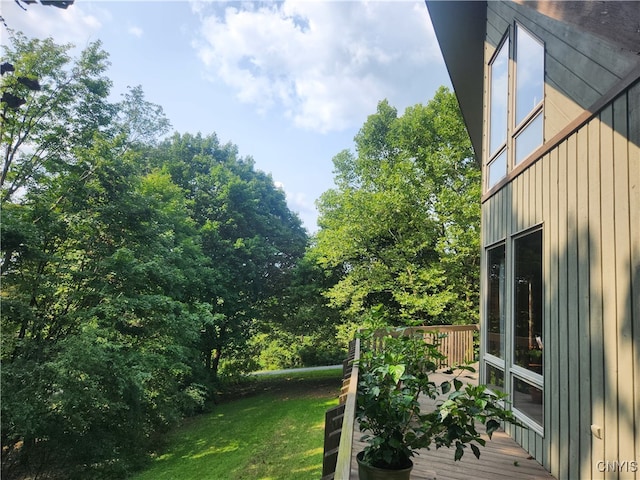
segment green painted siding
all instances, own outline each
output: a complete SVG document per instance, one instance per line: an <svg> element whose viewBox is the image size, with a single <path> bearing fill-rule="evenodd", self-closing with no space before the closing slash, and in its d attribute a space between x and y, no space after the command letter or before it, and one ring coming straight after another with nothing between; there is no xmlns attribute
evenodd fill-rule
<svg viewBox="0 0 640 480"><path fill-rule="evenodd" d="M483 203L483 246L488 246L506 238L508 252L513 234L543 224L545 296L544 437L518 428L510 428L510 434L557 478L612 478L610 473L605 476L599 461L640 461L640 194L640 146L632 140L640 128L640 116L636 107L640 102L640 81ZM591 424L602 427L602 440L591 435ZM620 478L637 478L632 473L622 471ZM513 261L507 253L508 270Z"/></svg>

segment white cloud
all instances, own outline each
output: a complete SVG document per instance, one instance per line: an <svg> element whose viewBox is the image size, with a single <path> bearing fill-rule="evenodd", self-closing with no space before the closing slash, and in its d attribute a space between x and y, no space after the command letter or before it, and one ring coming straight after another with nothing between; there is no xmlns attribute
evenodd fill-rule
<svg viewBox="0 0 640 480"><path fill-rule="evenodd" d="M287 203L291 211L297 212L303 223L309 231L314 232L317 230L317 212L314 204L305 193L299 192L286 192Z"/></svg>
<svg viewBox="0 0 640 480"><path fill-rule="evenodd" d="M136 26L132 26L128 28L128 33L138 38L141 38L143 34L144 33L142 28Z"/></svg>
<svg viewBox="0 0 640 480"><path fill-rule="evenodd" d="M96 39L97 32L102 28L102 21L110 19L110 15L107 11L94 5L87 7L80 2L76 2L73 6L66 9L55 8L36 4L28 5L25 12L14 2L6 0L0 0L2 5L2 14L10 28L16 31L21 31L30 36L41 38L52 37L56 43L72 43L81 48L85 47L84 43Z"/></svg>
<svg viewBox="0 0 640 480"><path fill-rule="evenodd" d="M279 181L274 181L275 187L285 192L287 204L290 210L297 213L303 222L305 227L312 232L316 232L317 212L313 200L310 200L307 194L302 192L294 192L287 190L284 183Z"/></svg>
<svg viewBox="0 0 640 480"><path fill-rule="evenodd" d="M424 1L418 0L409 2L305 1L286 0L272 3L192 3L192 9L201 19L200 34L194 45L210 75L221 80L233 88L240 101L254 105L259 112L280 107L297 127L320 132L336 131L361 125L366 115L374 112L378 101L388 98L393 105L402 108L430 98L432 91L417 92L429 75L429 64L441 60Z"/></svg>

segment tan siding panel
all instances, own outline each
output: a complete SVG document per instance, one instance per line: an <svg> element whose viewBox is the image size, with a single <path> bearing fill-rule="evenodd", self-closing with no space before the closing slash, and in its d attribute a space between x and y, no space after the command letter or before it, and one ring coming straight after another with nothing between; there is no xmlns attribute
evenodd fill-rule
<svg viewBox="0 0 640 480"><path fill-rule="evenodd" d="M637 407L640 403L640 81L629 92L629 130L631 140L629 144L629 196L631 251L631 261L632 269L631 286L633 343L633 369L631 374L634 384L634 396L633 403L636 407L632 424L636 426L634 437L635 458L640 460L640 412Z"/></svg>
<svg viewBox="0 0 640 480"><path fill-rule="evenodd" d="M548 80L545 85L545 96L544 113L545 117L544 128L544 139L550 139L564 128L572 121L584 112L583 108L560 92L555 84Z"/></svg>
<svg viewBox="0 0 640 480"><path fill-rule="evenodd" d="M601 291L603 283L602 278L601 218L600 151L600 130L599 119L597 118L587 125L588 133L588 165L589 187L589 281L589 316L591 399L592 405L591 422L601 428L605 428L604 407L604 352L603 308ZM591 466L591 478L598 479L604 478L604 474L598 470L595 461L605 459L604 441L591 436L592 461Z"/></svg>
<svg viewBox="0 0 640 480"><path fill-rule="evenodd" d="M529 228L532 224L532 214L531 210L534 206L532 201L532 197L530 196L531 190L530 186L532 174L532 169L530 168L522 173L522 189L521 196L523 215L523 228Z"/></svg>
<svg viewBox="0 0 640 480"><path fill-rule="evenodd" d="M579 336L578 313L578 256L577 223L577 138L574 134L567 139L567 214L566 218L567 232L567 239L564 249L564 254L567 260L567 337L568 395L567 399L568 407L568 413L569 463L568 478L578 478L579 452L579 371L579 347L578 340Z"/></svg>
<svg viewBox="0 0 640 480"><path fill-rule="evenodd" d="M629 367L633 365L633 355L631 291L631 269L629 191L628 137L627 96L622 94L613 104L614 124L613 142L614 176L615 238L616 302L618 342L617 347L618 402L619 448L618 459L636 459L634 448L634 424L633 383L629 378Z"/></svg>
<svg viewBox="0 0 640 480"><path fill-rule="evenodd" d="M558 192L558 147L550 152L549 171L549 219L547 231L548 240L546 248L548 252L549 258L547 263L549 272L546 294L549 307L548 323L550 327L548 336L549 352L548 357L549 365L555 368L547 368L545 379L548 386L548 391L546 405L549 418L547 422L546 435L550 442L549 465L552 475L558 478L559 474L560 448L560 396L559 369L555 367L559 365L559 356L560 343L558 327L558 306L559 302L558 293L558 212L559 207Z"/></svg>
<svg viewBox="0 0 640 480"><path fill-rule="evenodd" d="M579 367L577 371L579 384L578 398L579 420L579 442L580 453L578 478L587 478L591 477L591 459L590 455L591 439L590 427L591 421L590 320L589 310L590 288L589 249L589 137L588 127L583 127L577 134L577 249L578 253L577 292L578 337L577 342L579 350L577 359Z"/></svg>
<svg viewBox="0 0 640 480"><path fill-rule="evenodd" d="M618 413L617 392L618 388L617 369L617 321L615 284L616 280L615 267L615 233L614 200L613 133L611 127L613 119L612 107L610 105L600 113L601 140L600 146L601 156L600 170L601 174L601 189L602 265L603 281L602 286L603 298L604 362L604 403L605 415L604 419L605 457L599 460L618 459Z"/></svg>
<svg viewBox="0 0 640 480"><path fill-rule="evenodd" d="M568 287L567 278L567 211L567 145L564 141L558 147L558 241L556 248L556 253L558 260L557 291L558 299L558 330L559 352L558 362L559 370L559 387L557 393L559 397L559 437L560 451L559 478L569 478L569 447L570 443L569 430L569 420L570 410L568 385L570 364L568 355L569 341L568 337L567 306Z"/></svg>
<svg viewBox="0 0 640 480"><path fill-rule="evenodd" d="M512 15L511 10L503 8L506 6L501 2L487 2L487 24L495 31L500 33L500 39L509 27L512 21Z"/></svg>
<svg viewBox="0 0 640 480"><path fill-rule="evenodd" d="M514 188L513 195L516 202L514 206L516 213L516 224L514 233L522 231L525 225L524 220L524 216L525 206L523 202L523 175L519 175L513 182Z"/></svg>
<svg viewBox="0 0 640 480"><path fill-rule="evenodd" d="M487 200L486 202L482 203L481 208L481 233L482 245L483 247L489 244L491 236L490 233L492 226L490 219L489 213L491 206L491 200Z"/></svg>
<svg viewBox="0 0 640 480"><path fill-rule="evenodd" d="M563 104L560 99L561 95L573 100L584 109L587 108L598 100L602 93L597 90L583 80L580 75L566 67L567 59L558 59L547 55L545 65L547 72L545 79L546 84L560 95L552 97L552 107L557 103L559 107ZM571 85L572 91L568 92L561 86ZM554 131L559 131L564 125L554 125ZM554 116L549 115L550 121L553 122Z"/></svg>
<svg viewBox="0 0 640 480"><path fill-rule="evenodd" d="M546 287L544 291L544 327L545 337L550 338L554 333L551 322L551 305L552 301L551 288L551 259L550 248L551 244L550 199L550 190L551 152L538 163L542 165L542 196L543 200L542 211L542 216L544 220L543 237L543 276ZM541 464L550 470L550 438L552 438L552 431L551 422L552 414L551 388L553 376L550 369L553 359L548 346L553 347L554 342L545 341L548 345L544 360L544 403L545 407L544 422L545 440L543 444L544 449Z"/></svg>
<svg viewBox="0 0 640 480"><path fill-rule="evenodd" d="M535 203L535 216L534 223L538 224L542 222L544 217L543 216L543 162L540 161L535 164L535 192L536 196Z"/></svg>

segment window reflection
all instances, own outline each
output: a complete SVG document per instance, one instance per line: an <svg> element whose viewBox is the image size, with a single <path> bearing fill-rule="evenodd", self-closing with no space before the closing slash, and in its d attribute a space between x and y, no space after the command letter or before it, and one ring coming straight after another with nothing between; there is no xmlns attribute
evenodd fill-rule
<svg viewBox="0 0 640 480"><path fill-rule="evenodd" d="M490 118L490 155L492 155L505 143L507 134L507 115L508 93L508 70L509 42L505 41L499 51L491 65Z"/></svg>
<svg viewBox="0 0 640 480"><path fill-rule="evenodd" d="M485 383L487 387L494 391L504 391L504 372L500 369L489 364L486 364L485 373Z"/></svg>
<svg viewBox="0 0 640 480"><path fill-rule="evenodd" d="M513 394L512 396L513 406L535 422L542 426L543 424L543 390L517 377L513 377Z"/></svg>
<svg viewBox="0 0 640 480"><path fill-rule="evenodd" d="M505 150L490 163L489 168L489 182L488 186L489 188L493 187L496 183L506 175L507 171L507 155Z"/></svg>
<svg viewBox="0 0 640 480"><path fill-rule="evenodd" d="M488 311L487 353L504 359L505 310L505 246L502 245L488 250L488 300L489 298Z"/></svg>
<svg viewBox="0 0 640 480"><path fill-rule="evenodd" d="M543 132L543 117L542 113L539 113L518 135L515 140L515 164L519 163L523 160L542 144Z"/></svg>
<svg viewBox="0 0 640 480"><path fill-rule="evenodd" d="M542 280L542 231L539 230L517 239L514 244L515 265L514 332L514 363L535 373L543 374L543 330L542 307L543 303Z"/></svg>
<svg viewBox="0 0 640 480"><path fill-rule="evenodd" d="M544 89L544 48L542 44L521 27L517 25L516 30L516 96L515 125L519 125L540 103L543 99Z"/></svg>

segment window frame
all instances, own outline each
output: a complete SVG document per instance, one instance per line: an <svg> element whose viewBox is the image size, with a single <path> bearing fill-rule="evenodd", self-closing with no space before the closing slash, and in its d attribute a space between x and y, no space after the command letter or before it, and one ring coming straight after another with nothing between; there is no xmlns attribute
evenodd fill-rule
<svg viewBox="0 0 640 480"><path fill-rule="evenodd" d="M544 109L546 94L546 45L544 41L516 19L508 28L493 52L487 64L486 76L488 88L486 90L487 105L485 118L486 126L484 176L483 186L485 192L490 190L500 183L514 169L521 164L544 143L545 126ZM518 92L517 74L518 42L518 36L521 31L535 42L540 45L542 52L542 63L541 67L542 81L542 89L540 101L530 109L520 122L516 124ZM507 82L506 137L504 142L500 146L493 149L492 140L493 131L492 120L494 64L503 52L504 47L507 52ZM516 157L517 151L517 142L539 118L541 122L541 136L539 144L523 155ZM505 164L504 174L502 169L501 156L506 153L504 160ZM499 173L496 169L492 173L492 167L499 167Z"/></svg>
<svg viewBox="0 0 640 480"><path fill-rule="evenodd" d="M508 354L509 361L508 375L509 379L508 392L512 402L512 409L517 418L524 424L542 436L544 436L544 416L545 412L544 393L545 378L544 374L545 356L544 348L542 354L543 366L542 373L537 373L515 363L516 302L515 297L516 288L515 284L516 274L516 242L528 236L539 232L541 236L540 241L541 290L540 295L542 335L543 340L545 338L544 325L545 325L544 312L545 291L544 282L545 275L544 254L544 236L543 225L540 224L513 235L510 240L511 253L510 251L511 264L509 284L511 288L511 307L508 318L510 350ZM542 391L542 424L538 422L522 410L517 408L514 401L516 380L522 381Z"/></svg>
<svg viewBox="0 0 640 480"><path fill-rule="evenodd" d="M516 303L516 249L518 241L534 233L540 233L540 289L539 312L542 327L541 338L545 340L545 316L544 303L545 299L544 228L543 222L513 234L506 239L502 239L484 247L484 267L483 280L484 284L483 305L482 349L481 376L484 385L490 390L494 391L488 381L488 369L495 369L502 373L502 391L507 394L510 400L509 407L519 421L544 438L544 427L545 405L544 399L545 385L544 369L549 360L548 353L543 350L541 374L515 363ZM491 251L504 247L504 331L504 344L503 359L489 352L489 312L491 307L490 288ZM537 415L535 411L528 413L516 405L515 391L518 381L524 382L541 391L541 415ZM530 393L532 400L535 393Z"/></svg>
<svg viewBox="0 0 640 480"><path fill-rule="evenodd" d="M487 160L486 164L487 178L487 187L490 189L509 173L509 163L508 146L510 135L510 130L509 113L511 106L511 102L510 98L512 89L510 84L512 76L511 73L511 51L512 47L511 36L511 28L508 28L494 52L488 63L488 105L487 124L488 128L487 141ZM494 65L503 52L506 47L506 61L507 89L504 121L506 130L504 133L504 141L492 152L492 137L494 130L492 123L494 99L493 100L494 70ZM489 173L492 165L504 154L506 155L505 164L505 171L494 183L490 183Z"/></svg>
<svg viewBox="0 0 640 480"><path fill-rule="evenodd" d="M510 124L512 128L511 142L511 164L514 168L521 163L537 149L541 145L544 143L544 114L545 92L546 50L545 43L532 32L516 20L513 29L513 66L511 71L512 79L510 86L512 93L512 112ZM520 31L531 38L534 42L538 43L542 50L542 93L540 101L527 112L519 123L517 122L518 82L518 70L517 66L520 44L518 35ZM522 135L539 117L542 121L542 133L539 144L530 151L525 154L519 161L516 161L516 145L518 137Z"/></svg>

